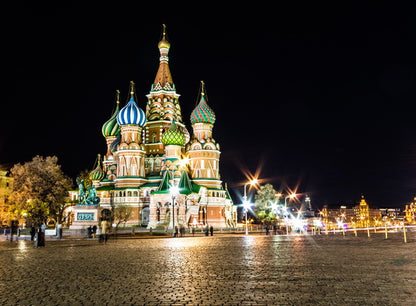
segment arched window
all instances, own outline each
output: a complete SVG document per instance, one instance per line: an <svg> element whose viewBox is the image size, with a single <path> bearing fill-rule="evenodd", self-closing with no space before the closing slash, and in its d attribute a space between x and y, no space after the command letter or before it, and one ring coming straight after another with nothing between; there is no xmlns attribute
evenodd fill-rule
<svg viewBox="0 0 416 306"><path fill-rule="evenodd" d="M160 210L158 207L156 212L157 214L157 221L160 222Z"/></svg>

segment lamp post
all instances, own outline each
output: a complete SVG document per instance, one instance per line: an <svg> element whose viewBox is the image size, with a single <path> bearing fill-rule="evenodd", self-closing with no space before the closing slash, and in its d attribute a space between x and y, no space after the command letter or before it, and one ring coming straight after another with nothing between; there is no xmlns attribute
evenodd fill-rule
<svg viewBox="0 0 416 306"><path fill-rule="evenodd" d="M259 181L256 179L254 179L249 182L245 184L244 185L243 205L245 209L244 211L245 213L245 234L248 235L248 226L247 217L248 209L250 206L250 205L247 201L247 194L246 189L248 185L254 185Z"/></svg>
<svg viewBox="0 0 416 306"><path fill-rule="evenodd" d="M175 198L178 194L179 193L179 189L177 186L173 185L174 186L171 186L169 190L172 197L172 237L175 237Z"/></svg>
<svg viewBox="0 0 416 306"><path fill-rule="evenodd" d="M291 195L285 197L285 202L284 213L286 214L285 218L286 222L286 232L287 236L289 234L288 225L287 208L287 199L291 199L297 196L295 195L297 194L294 193L290 194Z"/></svg>

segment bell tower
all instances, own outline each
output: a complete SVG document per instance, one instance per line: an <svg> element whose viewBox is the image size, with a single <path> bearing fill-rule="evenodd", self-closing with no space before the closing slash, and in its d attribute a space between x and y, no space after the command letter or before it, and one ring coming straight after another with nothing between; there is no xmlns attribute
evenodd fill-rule
<svg viewBox="0 0 416 306"><path fill-rule="evenodd" d="M180 95L176 93L176 89L172 77L169 66L169 59L168 55L171 46L167 39L166 28L165 24L163 26L162 38L158 44L160 54L159 61L159 67L149 94L147 95L148 101L146 107L146 124L144 128L146 157L146 174L159 174L161 170L160 165L160 161L165 152L164 146L162 142L162 134L169 129L173 120L175 120L177 128L186 136L186 142L189 142L190 135L182 121L181 108L179 102Z"/></svg>
<svg viewBox="0 0 416 306"><path fill-rule="evenodd" d="M130 99L126 106L121 109L117 115L117 121L121 130L121 139L115 153L118 167L117 168L117 172L116 187L126 187L144 184L146 181L144 166L145 149L142 140L142 129L146 121L144 112L137 105L135 101L135 93L134 82L131 80L130 87Z"/></svg>
<svg viewBox="0 0 416 306"><path fill-rule="evenodd" d="M200 102L193 111L190 119L193 130L192 138L187 147L187 152L190 163L191 175L195 183L208 187L221 189L221 183L219 171L220 147L219 145L212 136L213 127L216 119L215 114L208 104L205 88L205 83L201 80L201 93Z"/></svg>

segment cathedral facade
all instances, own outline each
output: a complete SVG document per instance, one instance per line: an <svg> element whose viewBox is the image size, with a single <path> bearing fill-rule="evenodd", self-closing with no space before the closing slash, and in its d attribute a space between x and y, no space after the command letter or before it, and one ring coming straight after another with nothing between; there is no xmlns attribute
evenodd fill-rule
<svg viewBox="0 0 416 306"><path fill-rule="evenodd" d="M229 193L220 178L220 146L213 137L213 130L216 118L215 113L208 104L205 86L201 81L201 90L198 104L190 115L191 133L186 127L182 115L178 94L170 72L168 55L170 47L164 28L162 38L158 45L160 53L159 67L147 98L145 109L139 106L134 83L130 83L129 98L126 106L120 107L120 94L117 90L115 111L102 127L102 133L108 146L102 160L98 158L97 168L90 172L89 177L93 183L91 187L100 199L99 204L81 203L72 209L72 218L79 227L88 226L109 214L116 206L132 207L133 213L127 224L143 225L148 228L197 227L211 226L220 228L236 226L237 212ZM78 196L73 192L72 197Z"/></svg>

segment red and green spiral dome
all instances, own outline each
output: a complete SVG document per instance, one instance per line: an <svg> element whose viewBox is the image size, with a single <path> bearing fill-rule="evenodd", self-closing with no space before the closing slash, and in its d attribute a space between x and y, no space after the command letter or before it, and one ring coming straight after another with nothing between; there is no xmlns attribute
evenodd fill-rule
<svg viewBox="0 0 416 306"><path fill-rule="evenodd" d="M205 99L204 95L202 95L199 103L196 107L191 114L190 120L192 125L196 124L197 123L205 123L214 125L216 118L214 111L210 108Z"/></svg>

